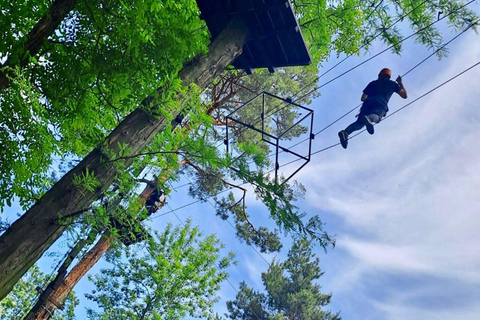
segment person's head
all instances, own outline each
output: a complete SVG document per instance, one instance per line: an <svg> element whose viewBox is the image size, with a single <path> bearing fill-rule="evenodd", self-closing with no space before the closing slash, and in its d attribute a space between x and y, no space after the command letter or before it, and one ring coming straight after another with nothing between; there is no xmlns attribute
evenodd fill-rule
<svg viewBox="0 0 480 320"><path fill-rule="evenodd" d="M378 79L381 80L388 80L390 79L392 74L391 70L387 68L383 68L380 72L378 76Z"/></svg>

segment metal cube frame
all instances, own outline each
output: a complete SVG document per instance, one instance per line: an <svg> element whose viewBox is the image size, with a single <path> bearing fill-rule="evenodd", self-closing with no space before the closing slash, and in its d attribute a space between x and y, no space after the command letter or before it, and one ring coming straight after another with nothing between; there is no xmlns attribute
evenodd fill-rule
<svg viewBox="0 0 480 320"><path fill-rule="evenodd" d="M298 172L310 161L311 155L311 149L312 141L315 137L313 133L313 117L314 111L296 103L289 99L285 99L264 91L230 113L226 117L226 137L225 141L227 153L229 153L229 123L234 122L253 130L261 134L261 140L275 147L275 184L278 185L278 170L280 169L279 160L279 153L284 152L294 155L299 158L286 164L288 164L300 160L304 161L300 167L299 167L289 176L285 180L282 184L286 182ZM289 105L297 107L307 112L290 127L278 136L273 135L265 132L265 113L266 97L270 97L282 101L287 104L287 105L277 110L277 112ZM280 145L280 140L297 125L309 118L310 116L310 125L308 139L308 155L304 156L287 148ZM235 113L249 105L254 101L262 97L262 111L260 117L255 120L256 121L261 119L261 128L256 128L254 125L245 123L232 117ZM242 157L244 155L242 154L236 158ZM238 169L232 168L234 170L238 172ZM268 138L275 141L271 142Z"/></svg>

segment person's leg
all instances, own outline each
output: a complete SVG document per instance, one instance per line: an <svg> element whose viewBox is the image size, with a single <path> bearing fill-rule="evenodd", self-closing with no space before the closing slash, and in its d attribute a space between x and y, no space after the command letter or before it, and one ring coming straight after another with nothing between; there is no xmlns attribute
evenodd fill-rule
<svg viewBox="0 0 480 320"><path fill-rule="evenodd" d="M385 111L384 109L382 109L378 108L374 109L368 114L362 117L361 119L367 130L369 134L374 134L374 129L373 124L375 123L379 123L384 115L385 115Z"/></svg>
<svg viewBox="0 0 480 320"><path fill-rule="evenodd" d="M361 118L365 115L361 114L360 114L355 122L354 122L347 127L344 131L349 135L355 131L359 130L363 128L364 124L361 120Z"/></svg>
<svg viewBox="0 0 480 320"><path fill-rule="evenodd" d="M362 121L360 121L360 117L364 115L360 114L356 121L349 125L346 129L339 132L338 135L340 139L340 142L343 148L346 149L348 144L348 135L355 131L360 130L364 125Z"/></svg>

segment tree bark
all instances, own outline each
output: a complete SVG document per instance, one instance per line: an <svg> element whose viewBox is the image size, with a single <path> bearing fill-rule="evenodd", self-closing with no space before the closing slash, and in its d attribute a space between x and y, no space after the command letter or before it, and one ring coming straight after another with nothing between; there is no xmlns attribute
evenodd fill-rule
<svg viewBox="0 0 480 320"><path fill-rule="evenodd" d="M119 125L106 139L102 146L109 152L102 152L102 147L96 148L58 182L0 237L0 300L4 298L20 278L64 231L65 227L58 223L58 219L88 207L110 186L116 175L116 166L119 161L110 161L106 154L118 155L121 144L128 147L129 153L121 156L133 156L145 148L158 132L162 131L167 126L167 119L163 117L155 117L150 115L144 110L139 108L126 117ZM194 83L202 88L206 87L231 61L241 54L248 30L242 18L238 17L233 19L223 31L209 46L209 53L184 68L179 72L179 76L185 86ZM80 177L87 174L94 175L99 184L94 193L83 190L79 186L75 186L73 182L74 177ZM134 159L130 158L121 161L125 166L129 166ZM142 104L149 104L155 99L149 96ZM170 114L174 117L182 110L172 110ZM157 92L162 92L160 87Z"/></svg>
<svg viewBox="0 0 480 320"><path fill-rule="evenodd" d="M64 262L59 270L57 277L51 282L40 296L37 302L24 319L25 320L46 320L51 318L56 310L63 304L68 295L74 287L97 262L110 247L112 242L108 232L103 232L100 239L95 246L91 248L88 252L67 275L66 273L62 274L66 263ZM149 183L138 197L145 203L151 197L156 188ZM158 183L165 183L173 171L166 170L159 179ZM81 239L80 244L76 245L72 251L76 252L75 248L82 246ZM61 282L59 286L55 284ZM109 241L102 240L107 238ZM180 165L184 164L182 160ZM64 278L59 280L62 276Z"/></svg>
<svg viewBox="0 0 480 320"><path fill-rule="evenodd" d="M30 57L35 56L41 48L45 39L52 35L62 21L74 7L76 3L76 0L56 0L52 5L49 10L37 23L29 33L26 41L22 49L19 54L19 61L17 65L11 65L11 57L9 57L5 63L0 66L0 70L4 67L13 67L17 66L24 67L28 62ZM15 76L7 71L0 71L0 92L9 86L10 82L7 76Z"/></svg>
<svg viewBox="0 0 480 320"><path fill-rule="evenodd" d="M100 245L100 241L81 259L69 274L63 273L69 265L73 257L70 253L67 261L62 264L55 279L51 282L40 296L37 302L24 319L25 320L46 320L51 318L60 305L63 305L65 299L75 286L81 279L95 264L108 249L111 242L106 242ZM139 196L144 205L158 187L148 181L141 181L147 184ZM220 106L237 94L237 91L232 91L207 109L205 114L210 115ZM165 183L173 173L173 170L167 169L158 177L156 185ZM76 247L83 247L81 243L86 241L82 241L73 248L72 252L77 252ZM190 163L187 159L179 162L179 166ZM99 258L95 260L90 258L94 256ZM189 130L188 124L184 129ZM101 237L108 237L105 233ZM76 270L83 270L83 272L79 272ZM61 282L60 286L55 284Z"/></svg>
<svg viewBox="0 0 480 320"><path fill-rule="evenodd" d="M104 232L101 236L97 243L92 248L71 271L64 279L61 284L45 302L44 306L34 314L28 316L23 320L45 320L49 319L57 308L57 304L61 304L66 298L73 288L83 277L98 261L110 247L111 239L108 232Z"/></svg>

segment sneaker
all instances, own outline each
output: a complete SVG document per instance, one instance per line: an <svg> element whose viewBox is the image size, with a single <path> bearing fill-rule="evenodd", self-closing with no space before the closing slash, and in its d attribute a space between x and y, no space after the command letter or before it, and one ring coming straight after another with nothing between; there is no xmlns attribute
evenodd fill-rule
<svg viewBox="0 0 480 320"><path fill-rule="evenodd" d="M374 134L374 128L373 124L367 116L363 116L362 119L362 121L366 127L367 132L372 135Z"/></svg>
<svg viewBox="0 0 480 320"><path fill-rule="evenodd" d="M346 149L348 144L348 137L347 133L343 130L339 132L338 135L340 139L340 142L343 148Z"/></svg>

